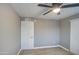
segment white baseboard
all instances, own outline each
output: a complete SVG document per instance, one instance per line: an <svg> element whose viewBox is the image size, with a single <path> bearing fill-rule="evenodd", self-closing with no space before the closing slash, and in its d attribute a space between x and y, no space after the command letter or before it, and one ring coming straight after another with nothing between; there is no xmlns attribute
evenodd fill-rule
<svg viewBox="0 0 79 59"><path fill-rule="evenodd" d="M21 50L22 49L20 49L17 54L18 56L20 54Z"/></svg>
<svg viewBox="0 0 79 59"><path fill-rule="evenodd" d="M58 45L58 46L67 51L68 51L70 50L60 45Z"/></svg>
<svg viewBox="0 0 79 59"><path fill-rule="evenodd" d="M37 47L36 47L32 49L37 49L48 48L58 47L58 45L54 45L56 46L49 46Z"/></svg>
<svg viewBox="0 0 79 59"><path fill-rule="evenodd" d="M38 49L49 48L59 47L67 51L68 51L70 50L60 45L56 45L54 46L49 46L37 47L31 48L34 49ZM28 49L20 49L18 53L16 54L19 55L20 51L23 50L30 50Z"/></svg>
<svg viewBox="0 0 79 59"><path fill-rule="evenodd" d="M37 47L31 48L34 49L39 49L48 48L59 47L59 45L54 45L56 46L47 46ZM20 49L23 50L30 50L28 49Z"/></svg>

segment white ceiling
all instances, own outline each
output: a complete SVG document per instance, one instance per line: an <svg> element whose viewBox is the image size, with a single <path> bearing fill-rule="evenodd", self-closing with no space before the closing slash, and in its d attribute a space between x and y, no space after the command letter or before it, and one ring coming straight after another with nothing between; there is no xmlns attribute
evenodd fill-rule
<svg viewBox="0 0 79 59"><path fill-rule="evenodd" d="M39 4L35 3L13 3L15 4L11 4L14 9L18 14L19 16L24 17L32 17L39 18L48 19L57 20L71 16L79 13L79 7L67 8L61 9L61 12L60 13L62 14L58 15L57 15L52 12L46 15L42 15L42 13L44 13L49 9L47 8L36 6Z"/></svg>

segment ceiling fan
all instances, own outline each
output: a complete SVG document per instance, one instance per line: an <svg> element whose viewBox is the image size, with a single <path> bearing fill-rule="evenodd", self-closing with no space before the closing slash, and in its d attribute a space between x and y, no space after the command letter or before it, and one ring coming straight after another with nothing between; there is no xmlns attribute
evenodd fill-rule
<svg viewBox="0 0 79 59"><path fill-rule="evenodd" d="M51 5L42 4L38 4L38 6L43 7L51 8L47 11L47 12L42 15L45 15L53 11L55 13L59 15L60 13L61 8L66 8L75 7L79 6L79 3L70 4L66 5L63 5L63 3L51 3Z"/></svg>

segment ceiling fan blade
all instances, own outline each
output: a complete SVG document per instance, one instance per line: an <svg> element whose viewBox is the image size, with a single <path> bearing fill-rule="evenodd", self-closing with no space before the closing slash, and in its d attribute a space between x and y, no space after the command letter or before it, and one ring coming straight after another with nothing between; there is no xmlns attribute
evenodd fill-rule
<svg viewBox="0 0 79 59"><path fill-rule="evenodd" d="M43 7L48 7L52 8L52 6L51 6L40 4L37 5Z"/></svg>
<svg viewBox="0 0 79 59"><path fill-rule="evenodd" d="M64 3L52 3L52 5L56 5L59 6L63 4Z"/></svg>
<svg viewBox="0 0 79 59"><path fill-rule="evenodd" d="M50 10L45 13L42 15L45 15L51 12L53 10Z"/></svg>
<svg viewBox="0 0 79 59"><path fill-rule="evenodd" d="M64 5L60 8L64 8L75 7L79 6L79 3L75 3L75 4Z"/></svg>

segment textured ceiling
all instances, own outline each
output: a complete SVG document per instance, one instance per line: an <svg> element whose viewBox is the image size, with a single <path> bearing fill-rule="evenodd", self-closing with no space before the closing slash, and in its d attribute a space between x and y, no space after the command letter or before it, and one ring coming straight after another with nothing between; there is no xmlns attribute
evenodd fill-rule
<svg viewBox="0 0 79 59"><path fill-rule="evenodd" d="M78 7L67 8L61 9L60 13L62 14L58 15L57 15L52 12L46 15L41 15L44 13L49 9L47 8L36 6L39 4L35 3L15 3L17 4L13 3L15 4L11 4L15 11L17 12L19 16L24 17L32 17L39 18L48 19L57 20L65 18L79 13L79 7Z"/></svg>

